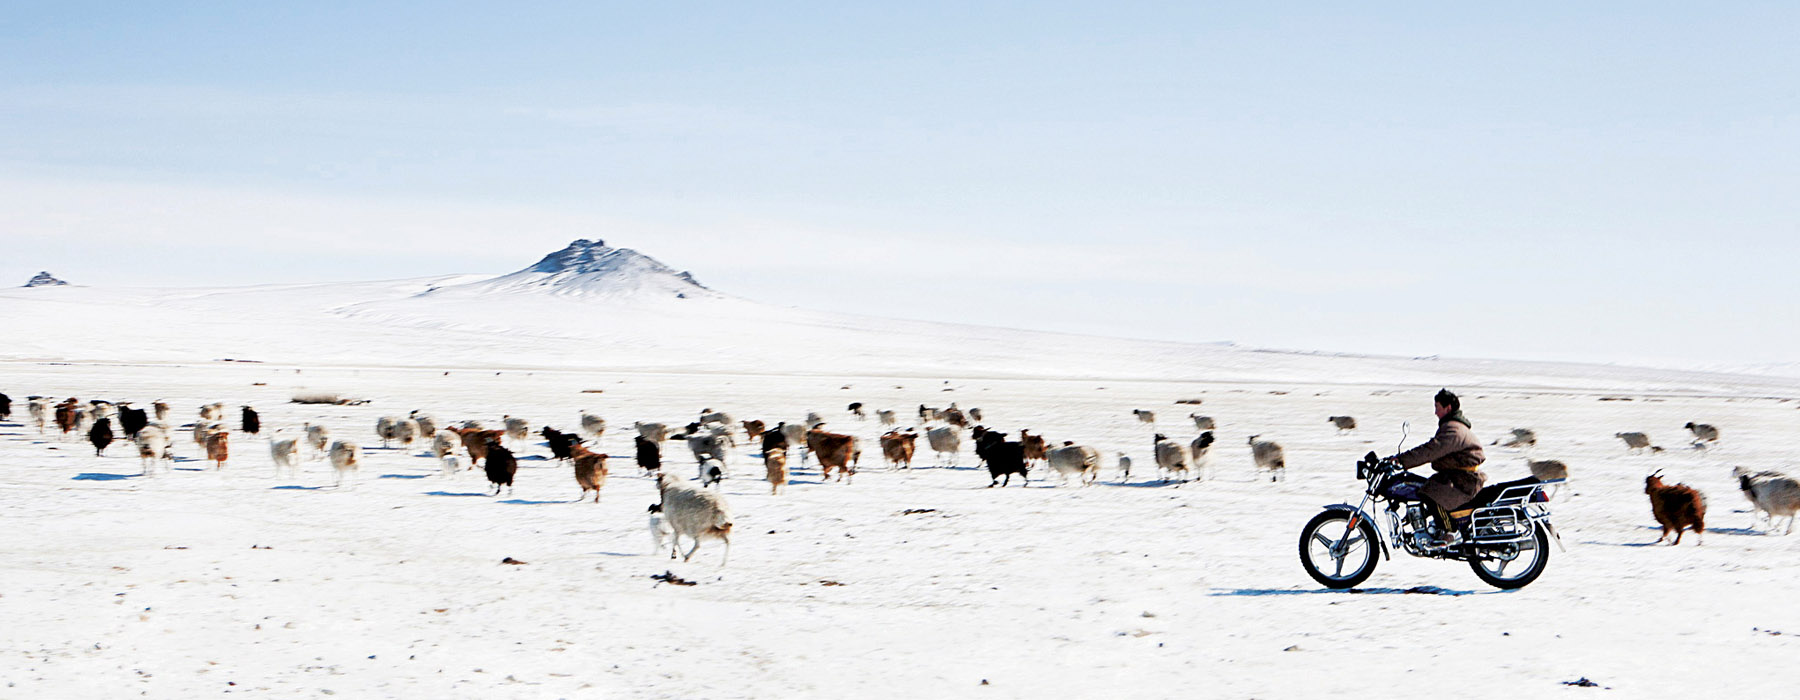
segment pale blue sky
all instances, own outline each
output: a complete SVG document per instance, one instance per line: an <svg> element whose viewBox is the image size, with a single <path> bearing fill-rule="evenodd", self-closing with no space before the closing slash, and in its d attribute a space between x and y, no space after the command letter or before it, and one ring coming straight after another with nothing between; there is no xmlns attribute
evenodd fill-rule
<svg viewBox="0 0 1800 700"><path fill-rule="evenodd" d="M418 3L43 3L7 3L0 33L0 284L18 284L42 267L82 283L172 285L381 278L517 269L575 237L599 238L654 255L724 291L773 303L946 321L1321 350L1700 364L1791 361L1800 342L1800 8L1789 3L1297 4L1247 3L1235 8L1049 3L762 4Z"/></svg>

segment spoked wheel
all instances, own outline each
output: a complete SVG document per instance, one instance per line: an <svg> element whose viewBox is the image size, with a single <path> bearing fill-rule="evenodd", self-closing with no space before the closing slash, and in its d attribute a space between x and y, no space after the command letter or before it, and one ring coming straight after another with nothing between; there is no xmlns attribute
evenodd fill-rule
<svg viewBox="0 0 1800 700"><path fill-rule="evenodd" d="M1483 581L1498 588L1509 590L1521 588L1531 583L1543 573L1547 566L1550 553L1549 537L1543 526L1536 526L1532 538L1524 542L1482 549L1478 557L1469 561L1471 569Z"/></svg>
<svg viewBox="0 0 1800 700"><path fill-rule="evenodd" d="M1329 510L1319 514L1309 521L1302 531L1299 543L1300 559L1308 574L1319 583L1332 589L1346 589L1358 585L1371 576L1378 562L1377 532L1367 518L1360 518L1353 529L1350 520L1356 516L1349 511Z"/></svg>

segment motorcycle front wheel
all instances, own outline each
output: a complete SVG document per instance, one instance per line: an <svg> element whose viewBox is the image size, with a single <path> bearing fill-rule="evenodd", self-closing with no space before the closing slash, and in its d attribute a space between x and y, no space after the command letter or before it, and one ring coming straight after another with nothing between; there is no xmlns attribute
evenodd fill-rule
<svg viewBox="0 0 1800 700"><path fill-rule="evenodd" d="M1360 518L1353 529L1350 525L1353 513L1341 510L1327 510L1312 518L1303 529L1299 542L1299 555L1305 570L1317 582L1329 588L1338 589L1352 588L1370 577L1377 566L1379 556L1376 530L1367 518Z"/></svg>
<svg viewBox="0 0 1800 700"><path fill-rule="evenodd" d="M1486 549L1470 560L1471 569L1482 580L1490 585L1506 590L1519 589L1536 580L1546 569L1550 553L1550 541L1544 527L1535 526L1532 538L1524 542Z"/></svg>

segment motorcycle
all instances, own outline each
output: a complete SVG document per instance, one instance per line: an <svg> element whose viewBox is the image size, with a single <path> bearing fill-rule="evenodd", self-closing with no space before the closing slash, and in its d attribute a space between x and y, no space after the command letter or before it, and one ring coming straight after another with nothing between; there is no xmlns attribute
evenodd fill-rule
<svg viewBox="0 0 1800 700"><path fill-rule="evenodd" d="M1388 487L1407 472L1399 464L1370 452L1356 466L1357 478L1366 482L1365 494L1360 505L1330 504L1303 527L1299 542L1300 559L1310 577L1333 590L1356 587L1372 575L1380 559L1391 558L1390 548L1402 549L1411 556L1467 562L1479 579L1500 589L1519 589L1536 580L1548 566L1550 540L1562 541L1550 519L1546 488L1564 483L1564 479L1540 480L1532 477L1488 486L1452 515L1453 531L1445 532L1424 501L1390 498ZM1372 504L1385 504L1380 528L1368 511Z"/></svg>

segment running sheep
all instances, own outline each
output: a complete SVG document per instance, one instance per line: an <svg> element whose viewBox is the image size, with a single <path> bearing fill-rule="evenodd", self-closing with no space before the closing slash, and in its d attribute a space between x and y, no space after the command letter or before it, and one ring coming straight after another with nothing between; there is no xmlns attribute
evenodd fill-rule
<svg viewBox="0 0 1800 700"><path fill-rule="evenodd" d="M725 566L728 560L730 544L729 539L733 524L728 505L722 494L711 490L699 489L679 482L666 472L658 475L658 485L662 498L662 514L673 533L673 544L678 549L682 537L687 537L693 544L683 557L684 562L690 560L704 539L718 539L725 545L720 567Z"/></svg>

